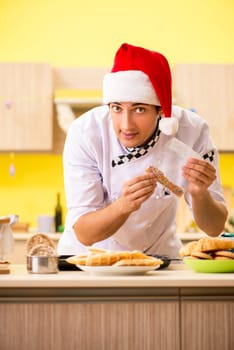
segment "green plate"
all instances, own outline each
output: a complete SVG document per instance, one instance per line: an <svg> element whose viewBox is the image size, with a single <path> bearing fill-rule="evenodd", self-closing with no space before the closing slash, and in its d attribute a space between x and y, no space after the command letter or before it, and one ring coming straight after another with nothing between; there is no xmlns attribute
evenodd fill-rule
<svg viewBox="0 0 234 350"><path fill-rule="evenodd" d="M198 259L188 258L184 258L183 260L185 264L195 271L195 272L206 273L230 273L234 272L234 260L208 260Z"/></svg>

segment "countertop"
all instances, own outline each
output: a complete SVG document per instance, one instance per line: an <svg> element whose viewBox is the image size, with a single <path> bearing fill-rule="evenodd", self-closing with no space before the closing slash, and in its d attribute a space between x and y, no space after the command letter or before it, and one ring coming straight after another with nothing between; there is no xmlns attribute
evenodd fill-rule
<svg viewBox="0 0 234 350"><path fill-rule="evenodd" d="M10 274L0 274L0 290L3 288L39 288L108 288L119 287L123 288L140 287L152 287L156 288L161 287L174 287L178 288L183 287L234 287L234 273L197 273L191 270L183 263L171 264L168 268L149 272L143 275L112 276L88 274L88 273L81 271L60 271L56 274L31 274L27 272L25 265L12 265Z"/></svg>
<svg viewBox="0 0 234 350"><path fill-rule="evenodd" d="M34 349L36 343L38 349L46 349L69 350L78 349L91 350L95 349L112 350L144 349L173 350L220 350L233 350L234 338L233 328L234 320L234 273L212 274L202 274L193 272L182 263L172 264L166 269L158 270L139 276L104 276L90 275L85 272L77 271L61 271L56 274L31 274L27 272L25 265L12 265L10 275L0 275L0 323L5 325L0 332L0 348L18 350L22 348L26 350Z"/></svg>

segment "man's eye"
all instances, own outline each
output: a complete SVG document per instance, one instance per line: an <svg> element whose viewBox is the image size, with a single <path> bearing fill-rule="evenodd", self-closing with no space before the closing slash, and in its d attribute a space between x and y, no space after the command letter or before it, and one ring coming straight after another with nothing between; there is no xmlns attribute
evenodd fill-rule
<svg viewBox="0 0 234 350"><path fill-rule="evenodd" d="M114 112L119 112L120 111L120 107L116 105L112 105L111 108Z"/></svg>
<svg viewBox="0 0 234 350"><path fill-rule="evenodd" d="M145 108L143 107L137 107L136 110L137 113L144 113L145 112Z"/></svg>

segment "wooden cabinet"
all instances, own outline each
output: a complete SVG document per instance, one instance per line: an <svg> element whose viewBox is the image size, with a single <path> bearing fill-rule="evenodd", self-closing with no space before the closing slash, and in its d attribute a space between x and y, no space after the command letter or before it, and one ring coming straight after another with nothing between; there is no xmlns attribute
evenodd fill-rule
<svg viewBox="0 0 234 350"><path fill-rule="evenodd" d="M173 72L174 88L174 92L176 104L189 109L195 109L197 113L205 119L206 119L210 127L212 139L220 151L234 151L233 133L234 127L234 106L233 102L234 82L234 64L177 64L174 68Z"/></svg>
<svg viewBox="0 0 234 350"><path fill-rule="evenodd" d="M49 64L33 63L1 63L0 66L0 131L0 151L47 151L52 149L53 139L52 131L53 123L53 93L52 70Z"/></svg>
<svg viewBox="0 0 234 350"><path fill-rule="evenodd" d="M28 350L32 350L37 343L37 349L43 349L72 350L76 349L91 350L128 350L132 349L137 350L150 350L154 349L163 350L179 350L179 308L178 303L172 301L160 300L154 302L140 301L130 302L117 300L104 302L96 298L97 300L77 302L57 302L55 300L49 303L11 303L0 304L0 316L1 324L5 324L0 330L2 349L19 350L19 343L21 349Z"/></svg>
<svg viewBox="0 0 234 350"><path fill-rule="evenodd" d="M0 275L0 324L5 326L0 327L0 349L19 350L43 349L72 350L76 349L93 350L229 350L234 349L234 285L233 274L205 274L195 273L181 264L171 264L167 269L140 276L111 276L97 275L74 271L61 271L57 274L28 274L25 265L15 265L11 267L11 275Z"/></svg>
<svg viewBox="0 0 234 350"><path fill-rule="evenodd" d="M209 298L203 297L203 300L194 298L187 300L181 301L181 349L184 350L190 349L191 350L229 350L234 349L234 335L233 331L234 319L234 299L232 296L232 300L221 300L217 297L213 298Z"/></svg>
<svg viewBox="0 0 234 350"><path fill-rule="evenodd" d="M3 349L19 350L19 345L26 350L31 350L35 344L37 338L37 349L51 348L59 350L65 349L70 350L77 349L92 350L96 349L109 350L150 350L154 349L163 350L230 350L234 348L234 335L233 331L234 313L234 300L232 296L220 296L207 296L203 295L199 297L167 296L162 297L121 296L117 297L112 295L101 297L97 288L95 299L86 290L87 295L80 298L74 295L72 299L68 296L62 299L54 297L47 298L41 293L41 297L34 301L33 290L31 297L27 296L26 301L17 298L10 302L10 296L6 302L0 302L0 322L5 326L0 328L1 345Z"/></svg>

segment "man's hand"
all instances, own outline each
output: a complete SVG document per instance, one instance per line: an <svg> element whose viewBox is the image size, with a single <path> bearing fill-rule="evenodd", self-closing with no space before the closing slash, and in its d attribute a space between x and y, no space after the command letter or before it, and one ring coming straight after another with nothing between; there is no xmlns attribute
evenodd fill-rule
<svg viewBox="0 0 234 350"><path fill-rule="evenodd" d="M209 163L205 161L200 159L190 158L182 169L183 171L183 176L187 181L188 179L188 190L192 197L198 197L203 195L216 178L216 172L214 167Z"/></svg>
<svg viewBox="0 0 234 350"><path fill-rule="evenodd" d="M152 194L156 186L156 181L154 175L149 173L142 175L138 176L124 183L121 197L117 200L120 204L122 213L130 213L139 209L144 201L146 201Z"/></svg>
<svg viewBox="0 0 234 350"><path fill-rule="evenodd" d="M87 245L91 245L102 240L106 239L114 234L125 222L131 214L133 212L139 209L142 203L151 196L156 186L156 181L154 175L149 173L136 177L124 183L121 196L116 200L105 207L101 209L84 214L78 219L74 226L75 233L82 244Z"/></svg>

